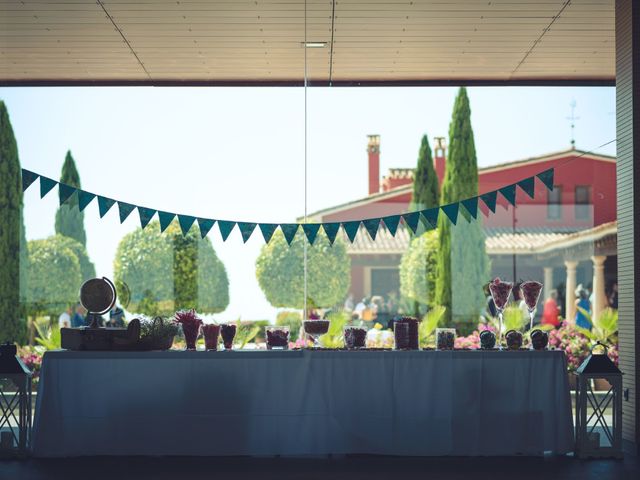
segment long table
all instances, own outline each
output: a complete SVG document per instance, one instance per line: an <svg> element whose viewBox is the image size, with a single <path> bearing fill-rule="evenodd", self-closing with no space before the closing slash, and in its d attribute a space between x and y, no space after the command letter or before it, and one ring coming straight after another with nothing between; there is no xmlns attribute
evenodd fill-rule
<svg viewBox="0 0 640 480"><path fill-rule="evenodd" d="M533 352L463 351L254 351L208 352L178 351L156 352L86 352L52 351L44 355L37 398L32 446L35 456L48 457L99 455L286 455L371 454L424 456L431 455L539 455L545 452L561 454L573 451L572 415L564 352L558 351Z"/></svg>

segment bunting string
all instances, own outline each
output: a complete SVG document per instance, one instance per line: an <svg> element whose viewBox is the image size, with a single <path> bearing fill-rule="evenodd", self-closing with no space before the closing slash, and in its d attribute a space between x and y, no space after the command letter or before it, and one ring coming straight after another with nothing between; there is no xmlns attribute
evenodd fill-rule
<svg viewBox="0 0 640 480"><path fill-rule="evenodd" d="M452 224L456 226L461 205L469 215L462 215L469 220L477 219L480 202L488 208L488 214L495 213L499 195L504 198L509 205L516 206L517 189L522 190L529 198L534 199L536 177L549 191L553 190L554 182L554 167L498 189L456 202L427 209L387 216L340 222L308 223L265 223L225 220L196 217L188 215L162 211L113 199L67 185L26 169L22 169L22 187L24 192L39 179L41 199L58 186L60 205L66 204L73 195L77 195L79 211L83 211L96 198L101 219L117 204L120 224L129 218L133 211L137 209L141 228L145 229L157 214L161 233L177 218L182 234L186 236L196 222L202 239L206 237L213 227L217 223L223 241L227 240L233 230L237 227L245 244L257 229L261 232L265 243L269 243L277 228L281 230L289 246L300 228L310 245L314 244L321 227L332 246L341 227L351 243L355 241L356 235L362 226L374 242L382 224L391 235L395 235L401 223L415 234L422 223L427 229L436 228L440 210Z"/></svg>

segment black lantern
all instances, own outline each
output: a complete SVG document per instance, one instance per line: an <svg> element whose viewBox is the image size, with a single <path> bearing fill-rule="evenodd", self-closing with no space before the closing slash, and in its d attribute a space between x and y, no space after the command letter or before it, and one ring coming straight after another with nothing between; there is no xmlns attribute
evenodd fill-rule
<svg viewBox="0 0 640 480"><path fill-rule="evenodd" d="M26 457L30 445L31 425L31 395L32 373L17 356L17 349L16 345L8 343L0 346L0 457Z"/></svg>
<svg viewBox="0 0 640 480"><path fill-rule="evenodd" d="M598 343L587 358L577 370L576 407L576 453L580 458L597 457L609 457L622 458L622 373L608 357L606 347ZM606 387L604 391L594 392L593 384L602 380ZM601 346L604 352L599 354L594 351L597 346Z"/></svg>

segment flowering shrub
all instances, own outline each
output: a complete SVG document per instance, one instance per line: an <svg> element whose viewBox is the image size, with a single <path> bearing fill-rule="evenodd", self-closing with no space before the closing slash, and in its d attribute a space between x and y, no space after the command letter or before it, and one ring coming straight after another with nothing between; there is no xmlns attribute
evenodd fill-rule
<svg viewBox="0 0 640 480"><path fill-rule="evenodd" d="M617 367L619 364L619 353L618 344L617 342L610 347L608 347L608 356L614 363Z"/></svg>
<svg viewBox="0 0 640 480"><path fill-rule="evenodd" d="M298 338L294 341L290 341L289 344L289 349L295 349L306 348L312 346L313 346L313 341L312 343L309 339L303 338Z"/></svg>
<svg viewBox="0 0 640 480"><path fill-rule="evenodd" d="M35 348L27 346L19 347L18 352L18 356L32 373L32 384L34 388L37 386L39 379L42 361L42 352L35 349Z"/></svg>
<svg viewBox="0 0 640 480"><path fill-rule="evenodd" d="M564 320L559 329L549 331L549 346L564 351L567 357L568 367L568 371L575 371L590 353L590 342L588 338L578 331L574 323Z"/></svg>
<svg viewBox="0 0 640 480"><path fill-rule="evenodd" d="M479 336L482 331L487 330L497 333L497 328L492 324L479 323L476 330L467 336L457 337L455 341L454 348L459 349L480 349L480 340Z"/></svg>
<svg viewBox="0 0 640 480"><path fill-rule="evenodd" d="M476 349L480 348L479 332L475 329L470 335L462 337L456 337L454 345L454 349Z"/></svg>

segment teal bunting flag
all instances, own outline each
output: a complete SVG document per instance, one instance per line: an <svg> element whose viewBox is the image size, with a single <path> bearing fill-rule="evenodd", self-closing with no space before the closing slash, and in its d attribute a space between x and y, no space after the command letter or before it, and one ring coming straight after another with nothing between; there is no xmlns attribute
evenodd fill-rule
<svg viewBox="0 0 640 480"><path fill-rule="evenodd" d="M516 186L517 185L513 184L500 188L499 191L501 195L512 205L515 206L516 204Z"/></svg>
<svg viewBox="0 0 640 480"><path fill-rule="evenodd" d="M333 222L331 223L326 223L322 224L323 229L331 245L333 245L340 227L340 223L338 222Z"/></svg>
<svg viewBox="0 0 640 480"><path fill-rule="evenodd" d="M71 186L61 183L59 183L59 201L60 205L64 204L73 194L77 189Z"/></svg>
<svg viewBox="0 0 640 480"><path fill-rule="evenodd" d="M160 226L160 231L161 233L165 231L171 223L176 216L176 214L174 213L166 212L162 211L158 211L158 214Z"/></svg>
<svg viewBox="0 0 640 480"><path fill-rule="evenodd" d="M478 197L471 197L473 198L466 199L462 201L461 202L464 207L471 216L475 219L477 219L478 203Z"/></svg>
<svg viewBox="0 0 640 480"><path fill-rule="evenodd" d="M480 195L480 198L490 211L494 213L496 212L497 198L497 191L493 191Z"/></svg>
<svg viewBox="0 0 640 480"><path fill-rule="evenodd" d="M437 226L438 217L439 213L439 208L430 208L432 209L428 209L421 211L422 215L431 228L436 228Z"/></svg>
<svg viewBox="0 0 640 480"><path fill-rule="evenodd" d="M98 196L99 214L101 219L102 218L103 218L106 213L110 210L115 203L115 200L106 197Z"/></svg>
<svg viewBox="0 0 640 480"><path fill-rule="evenodd" d="M535 181L534 177L530 177L517 182L518 187L520 187L532 200L535 196Z"/></svg>
<svg viewBox="0 0 640 480"><path fill-rule="evenodd" d="M262 233L265 243L269 243L278 225L276 224L267 224L261 223L260 222L259 227Z"/></svg>
<svg viewBox="0 0 640 480"><path fill-rule="evenodd" d="M197 222L200 230L202 240L203 239L204 239L215 224L215 220L211 219L199 218L197 218Z"/></svg>
<svg viewBox="0 0 640 480"><path fill-rule="evenodd" d="M183 236L186 236L196 219L192 216L178 214L178 220Z"/></svg>
<svg viewBox="0 0 640 480"><path fill-rule="evenodd" d="M81 190L78 190L78 203L79 211L83 211L93 200L96 196L95 194Z"/></svg>
<svg viewBox="0 0 640 480"><path fill-rule="evenodd" d="M226 241L236 224L236 222L232 221L230 221L218 220L218 225L223 241Z"/></svg>
<svg viewBox="0 0 640 480"><path fill-rule="evenodd" d="M414 234L416 233L420 219L421 212L412 212L407 214L402 215L406 225L409 227Z"/></svg>
<svg viewBox="0 0 640 480"><path fill-rule="evenodd" d="M458 202L450 204L441 206L442 211L444 212L451 222L455 225L457 224L457 220L459 209L459 204Z"/></svg>
<svg viewBox="0 0 640 480"><path fill-rule="evenodd" d="M27 190L30 185L34 183L35 181L39 176L39 175L35 173L25 169L22 169L22 186L23 192Z"/></svg>
<svg viewBox="0 0 640 480"><path fill-rule="evenodd" d="M119 213L120 223L123 223L130 214L136 207L136 206L125 202L117 201L118 205Z"/></svg>
<svg viewBox="0 0 640 480"><path fill-rule="evenodd" d="M40 197L43 198L53 189L58 182L49 178L42 176L40 176Z"/></svg>
<svg viewBox="0 0 640 480"><path fill-rule="evenodd" d="M441 209L455 226L461 213L467 221L478 218L479 198L491 212L496 213L498 192L512 205L516 206L517 188L519 188L531 198L535 198L535 178L537 177L549 190L553 190L554 182L554 167L535 175L476 197L470 198L454 203L424 210L377 218L339 222L296 224L260 224L248 222L222 221L160 211L115 200L78 189L22 168L22 188L25 192L36 180L40 179L40 195L43 199L57 184L60 204L65 204L77 191L79 211L83 211L97 196L100 218L104 217L114 204L118 204L120 223L124 222L134 209L138 209L141 227L145 228L157 212L159 217L161 232L165 231L177 215L182 234L186 236L197 219L202 239L206 237L217 221L223 241L227 239L237 224L245 244L248 241L258 225L267 244L279 225L290 246L300 226L310 244L314 245L321 226L333 246L341 226L352 244L355 240L361 223L375 242L381 221L394 237L402 220L415 235L421 222L428 228L436 228L439 213ZM465 208L461 211L460 204Z"/></svg>
<svg viewBox="0 0 640 480"><path fill-rule="evenodd" d="M380 223L381 218L374 218L372 219L366 219L362 221L362 223L369 234L372 240L375 241Z"/></svg>
<svg viewBox="0 0 640 480"><path fill-rule="evenodd" d="M156 210L143 207L138 206L140 207L137 207L139 215L141 227L143 229L147 226L156 212Z"/></svg>
<svg viewBox="0 0 640 480"><path fill-rule="evenodd" d="M280 227L283 233L288 244L290 246L298 230L299 224L280 224Z"/></svg>
<svg viewBox="0 0 640 480"><path fill-rule="evenodd" d="M359 229L360 225L360 221L351 221L349 222L343 222L342 224L343 228L349 239L351 243L353 243L355 239Z"/></svg>
<svg viewBox="0 0 640 480"><path fill-rule="evenodd" d="M389 216L382 218L383 221L387 229L391 234L393 236L395 236L401 217L400 215L392 215L394 216Z"/></svg>
<svg viewBox="0 0 640 480"><path fill-rule="evenodd" d="M536 175L541 182L546 186L548 190L552 191L554 187L554 169L552 168L547 170Z"/></svg>
<svg viewBox="0 0 640 480"><path fill-rule="evenodd" d="M256 227L257 223L243 222L237 222L238 227L241 233L242 238L244 244L248 241Z"/></svg>
<svg viewBox="0 0 640 480"><path fill-rule="evenodd" d="M310 244L313 245L315 241L318 232L320 228L321 224L313 223L306 223L302 224L302 228Z"/></svg>

